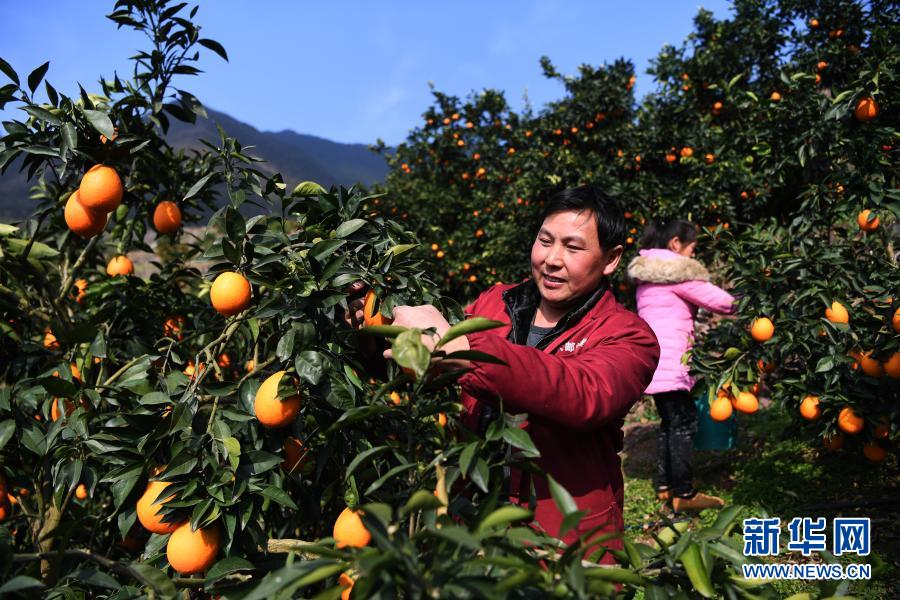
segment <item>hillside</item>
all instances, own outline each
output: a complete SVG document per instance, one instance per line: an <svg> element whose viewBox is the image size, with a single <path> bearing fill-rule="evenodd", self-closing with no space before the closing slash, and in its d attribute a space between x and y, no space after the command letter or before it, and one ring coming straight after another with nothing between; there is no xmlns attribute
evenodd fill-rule
<svg viewBox="0 0 900 600"><path fill-rule="evenodd" d="M174 121L166 138L175 148L189 148L200 147L199 140L218 141L217 124L247 147L253 147L247 152L268 161L262 168L283 174L289 186L304 180L313 180L327 187L338 184L348 186L355 183L372 184L383 180L387 172L387 165L383 159L369 150L365 144L345 144L288 130L276 132L264 132L223 113L207 109L209 119L199 119L194 125ZM9 220L20 219L30 213L31 203L28 199L28 184L24 175L18 172L18 165L14 163L0 178L0 219Z"/></svg>

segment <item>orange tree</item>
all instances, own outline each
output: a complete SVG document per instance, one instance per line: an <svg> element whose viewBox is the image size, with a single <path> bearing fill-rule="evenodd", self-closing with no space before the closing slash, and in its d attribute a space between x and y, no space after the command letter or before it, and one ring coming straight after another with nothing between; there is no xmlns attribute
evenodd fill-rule
<svg viewBox="0 0 900 600"><path fill-rule="evenodd" d="M421 126L389 157L392 167L386 186L393 204L389 210L408 215L422 240L430 240L432 262L444 275L444 290L463 301L496 280L517 281L528 275L526 239L535 232L541 200L557 189L595 180L621 198L629 221L626 263L648 218L687 217L702 226L700 253L739 298L738 316L711 329L695 348L693 367L711 393L737 399L767 390L811 437L823 437L832 448L843 443L877 463L886 457L897 422L900 332L896 224L900 208L896 168L897 6L887 3L736 0L731 18L718 20L705 10L697 14L695 30L681 47L664 47L650 67L657 86L636 108L629 92L633 72L624 61L597 68L582 67L577 75L563 79L567 96L535 113L511 114L498 91L475 95L464 104L438 93ZM757 316L772 320L775 335L759 343L749 333ZM627 303L631 298L627 281L615 287ZM481 118L488 100L496 109L485 122ZM545 75L560 77L545 58ZM762 388L760 367L772 373Z"/></svg>
<svg viewBox="0 0 900 600"><path fill-rule="evenodd" d="M528 508L508 505L500 495L507 467L531 469L536 450L525 430L501 420L479 438L461 424L453 374L436 371L418 333L382 325L356 330L343 322L349 292L359 280L372 294L370 323L399 303L434 302L458 318L456 304L437 295L415 250L417 242L399 221L370 213L384 198L341 188L328 191L309 181L287 190L280 175L263 175L238 142L224 134L189 156L171 149L162 137L171 119L190 120L204 111L194 96L171 87L177 76L196 74L197 45L228 57L219 43L200 37L192 9L162 0L120 0L109 19L147 34L152 49L137 54L133 79L101 82L102 93L67 97L44 81L49 65L41 65L24 80L2 59L0 69L10 82L0 89L0 102L24 110L24 120L7 122L0 143L0 166L21 165L34 182L35 215L19 224L0 224L0 557L0 593L132 596L218 595L262 598L320 593L326 598L375 595L513 597L578 596L645 593L666 596L694 589L707 597L749 587L768 594L765 584L734 580L741 563L734 508L722 514L712 528L695 533L669 529L652 545L626 543L616 569L596 566L597 551L583 541L566 548L536 528ZM554 498L571 527L582 517L568 493L551 481ZM443 339L492 326L482 319L458 323ZM206 236L194 237L182 224L203 224L204 209L211 209ZM378 354L389 342L397 360L386 364ZM43 81L49 102L37 103L33 94ZM263 212L248 219L240 209L248 204Z"/></svg>

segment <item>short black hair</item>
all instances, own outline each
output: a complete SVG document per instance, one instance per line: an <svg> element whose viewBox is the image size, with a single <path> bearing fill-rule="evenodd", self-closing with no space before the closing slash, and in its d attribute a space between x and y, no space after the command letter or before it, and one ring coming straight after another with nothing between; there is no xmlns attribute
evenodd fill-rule
<svg viewBox="0 0 900 600"><path fill-rule="evenodd" d="M689 221L681 219L669 219L661 218L652 221L647 225L642 234L640 244L642 248L667 248L670 240L676 237L678 237L682 244L686 245L697 241L698 237L697 225Z"/></svg>
<svg viewBox="0 0 900 600"><path fill-rule="evenodd" d="M593 184L588 184L577 187L562 190L552 195L545 204L541 217L541 223L548 217L559 212L590 210L594 213L597 227L598 239L603 250L607 251L613 248L624 244L626 229L625 218L618 201L598 186Z"/></svg>

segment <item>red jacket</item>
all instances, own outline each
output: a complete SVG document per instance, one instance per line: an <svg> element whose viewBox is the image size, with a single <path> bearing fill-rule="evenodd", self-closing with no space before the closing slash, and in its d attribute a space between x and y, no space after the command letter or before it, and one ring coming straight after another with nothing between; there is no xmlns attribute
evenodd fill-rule
<svg viewBox="0 0 900 600"><path fill-rule="evenodd" d="M482 293L466 310L466 314L502 321L508 325L467 336L471 349L501 358L506 364L474 363L474 369L460 378L467 425L476 424L485 403L495 404L501 396L507 413L528 413L524 426L542 455L535 462L570 492L579 509L589 511L577 528L562 537L569 544L581 533L607 522L608 527L600 532L623 531L624 486L618 453L623 447L623 419L651 380L659 358L659 347L654 333L640 317L621 306L605 287L570 318L562 332L542 350L509 342L513 314L518 328L526 330L540 297L532 281L518 285L495 286ZM552 499L546 479L537 477L534 482L537 498L535 519L548 533L558 535L562 517ZM528 504L528 486L519 494L520 486L528 484L522 473L512 471L510 479L511 501ZM622 548L620 539L607 544L610 548ZM609 554L602 562L612 562Z"/></svg>

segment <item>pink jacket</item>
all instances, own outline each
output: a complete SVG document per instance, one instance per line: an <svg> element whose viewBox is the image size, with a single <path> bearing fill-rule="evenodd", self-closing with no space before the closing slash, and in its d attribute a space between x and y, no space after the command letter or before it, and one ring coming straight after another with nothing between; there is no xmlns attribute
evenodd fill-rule
<svg viewBox="0 0 900 600"><path fill-rule="evenodd" d="M691 348L694 334L694 321L698 308L721 314L730 314L734 309L735 297L709 282L709 273L698 261L680 255L667 249L644 249L629 263L627 275L636 285L637 313L648 323L658 339L660 346L660 357L658 366L645 393L650 394L680 390L690 391L694 385L694 380L690 375L688 365L682 364L682 357Z"/></svg>

